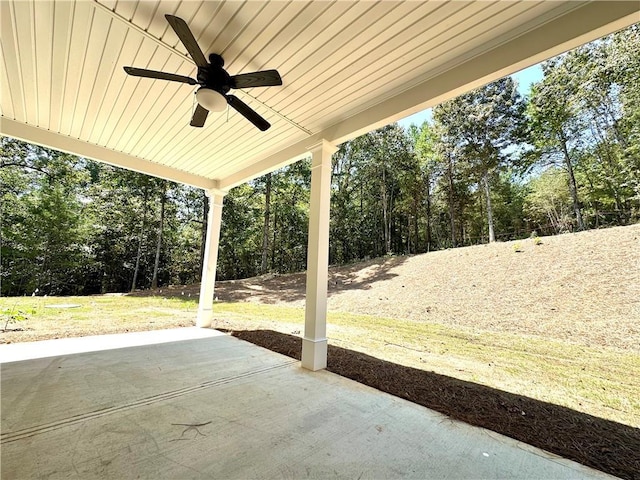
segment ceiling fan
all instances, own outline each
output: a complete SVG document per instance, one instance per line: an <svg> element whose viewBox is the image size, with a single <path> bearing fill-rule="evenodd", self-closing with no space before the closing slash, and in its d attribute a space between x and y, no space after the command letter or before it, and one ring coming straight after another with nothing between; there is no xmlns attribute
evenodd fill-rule
<svg viewBox="0 0 640 480"><path fill-rule="evenodd" d="M224 111L228 104L263 132L272 125L237 97L227 93L232 89L272 86L282 85L282 80L277 70L267 70L230 76L224 68L224 61L221 55L210 53L208 62L185 21L178 17L166 13L165 17L185 47L197 66L197 80L190 77L158 71L150 70L127 66L123 67L126 73L130 75L186 83L190 85L201 85L196 94L197 106L191 119L190 125L194 127L203 127L209 111Z"/></svg>

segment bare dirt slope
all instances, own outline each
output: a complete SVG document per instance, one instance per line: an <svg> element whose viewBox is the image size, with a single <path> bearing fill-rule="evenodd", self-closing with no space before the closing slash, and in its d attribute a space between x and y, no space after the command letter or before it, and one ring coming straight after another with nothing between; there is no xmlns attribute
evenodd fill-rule
<svg viewBox="0 0 640 480"><path fill-rule="evenodd" d="M640 224L540 238L540 244L531 239L439 251L414 256L382 258L347 266L329 268L329 310L432 322L481 330L511 331L591 344L597 344L629 349L640 349ZM287 275L268 275L240 280L217 282L216 296L219 301L242 301L303 307L305 295L305 274L299 273ZM187 295L197 298L199 285L166 287L161 295Z"/></svg>
<svg viewBox="0 0 640 480"><path fill-rule="evenodd" d="M414 256L384 258L344 267L331 267L329 283L329 310L409 319L484 330L511 331L585 343L640 350L640 225L634 225L541 238L540 245L531 239L439 251ZM243 280L217 282L216 295L220 301L243 301L303 307L304 301L305 277L303 273L278 276L269 275ZM197 295L197 288L191 287L186 292ZM185 292L185 286L174 291Z"/></svg>

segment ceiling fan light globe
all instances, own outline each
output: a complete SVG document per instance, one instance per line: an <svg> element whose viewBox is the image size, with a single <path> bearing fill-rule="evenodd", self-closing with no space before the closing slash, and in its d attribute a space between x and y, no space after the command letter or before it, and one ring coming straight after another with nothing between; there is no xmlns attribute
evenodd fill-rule
<svg viewBox="0 0 640 480"><path fill-rule="evenodd" d="M227 107L227 100L225 96L215 90L207 88L200 88L196 93L196 99L199 104L203 107L211 112L220 112L224 111Z"/></svg>

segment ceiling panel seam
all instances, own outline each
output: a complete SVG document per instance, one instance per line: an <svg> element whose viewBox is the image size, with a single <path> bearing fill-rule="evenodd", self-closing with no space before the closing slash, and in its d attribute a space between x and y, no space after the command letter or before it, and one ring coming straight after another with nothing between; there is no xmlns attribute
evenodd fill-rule
<svg viewBox="0 0 640 480"><path fill-rule="evenodd" d="M87 116L91 109L92 101L94 94L96 90L97 80L95 77L99 72L100 66L104 64L104 54L107 44L106 40L104 46L100 53L100 57L98 61L98 65L94 73L94 77L92 81L91 80L91 85L87 103L80 123L79 130L79 135L81 138L82 132L86 129L85 125L87 120ZM105 39L108 40L109 38L113 23L110 19L105 35ZM95 12L92 21L95 21ZM90 43L88 41L87 46L87 50Z"/></svg>
<svg viewBox="0 0 640 480"><path fill-rule="evenodd" d="M97 0L92 0L95 6L108 14L113 18L126 24L137 32L159 45L175 54L192 63L193 63L192 59L187 55L172 47L148 32L144 29L136 25L127 19L101 3Z"/></svg>
<svg viewBox="0 0 640 480"><path fill-rule="evenodd" d="M361 92L363 87L352 81L347 88L341 88L337 85L332 87L333 90L337 90L340 97L336 97L336 104L354 92ZM313 110L313 101L305 103L304 107L299 107L295 111L298 116L306 119L311 118L306 113ZM456 10L445 12L445 16L437 23L439 24L446 20L454 14L459 12L469 5L464 5ZM424 32L420 31L411 36L396 48L407 45L414 39L420 37L424 37ZM421 56L415 51L404 54L403 57L411 55L417 58ZM358 82L366 86L368 77L364 76ZM337 76L345 71L346 67L341 67L341 70L332 74L332 76ZM398 67L391 68L391 62L384 66L392 72ZM365 56L374 53L374 50L369 49ZM455 26L467 20L468 17L460 21ZM368 94L373 95L374 91L368 91ZM449 31L453 31L453 26L450 26ZM433 38L439 37L437 33ZM429 13L433 14L434 10ZM415 21L412 25L416 25ZM301 100L298 97L297 101ZM307 92L305 95L308 96Z"/></svg>
<svg viewBox="0 0 640 480"><path fill-rule="evenodd" d="M101 112L104 107L107 97L112 87L111 87L115 74L116 63L115 61L107 78L107 81L100 100L98 103L98 112ZM122 50L129 34L129 30L124 29L124 35L117 53L114 54L114 58L119 59L122 54ZM99 123L95 119L87 136L88 141L96 138L96 125ZM104 131L104 127L108 122L109 117L108 115L103 123L103 127L102 131ZM103 133L100 133L97 138L101 138Z"/></svg>
<svg viewBox="0 0 640 480"><path fill-rule="evenodd" d="M35 124L39 126L40 122L40 111L39 90L38 86L39 84L38 80L39 72L36 60L36 55L31 55L31 59L32 67L34 74L34 85L35 107ZM35 8L33 1L29 5L31 18L33 18L34 20L30 25L30 31L31 41L33 48L37 48L37 42L35 24Z"/></svg>
<svg viewBox="0 0 640 480"><path fill-rule="evenodd" d="M23 79L21 54L19 46L18 38L17 38L15 5L12 1L8 4L10 11L10 17L12 22L13 36L14 49L16 58L17 74L18 78ZM23 87L20 90L21 95L22 107L24 114L25 118L28 116L27 111L25 89L24 85L20 85Z"/></svg>
<svg viewBox="0 0 640 480"><path fill-rule="evenodd" d="M268 109L281 118L285 120L292 125L296 127L311 137L314 133L296 122L290 119L283 114L278 111L274 108L266 106ZM242 96L250 97L252 99L264 105L263 103L250 93L240 90L239 91Z"/></svg>
<svg viewBox="0 0 640 480"><path fill-rule="evenodd" d="M12 119L16 118L14 98L12 91L11 85L10 81L8 77L8 73L10 70L7 65L8 57L4 52L5 48L3 44L0 41L0 54L2 58L2 63L4 66L3 75L6 80L6 87L9 92L9 101L11 112ZM0 112L4 117L4 109Z"/></svg>
<svg viewBox="0 0 640 480"><path fill-rule="evenodd" d="M68 131L67 133L74 137L79 138L79 133L77 137L73 133L76 128L77 119L79 115L77 115L78 101L81 93L81 89L83 82L87 75L85 68L87 62L88 48L93 30L93 25L95 17L95 9L89 12L89 21L86 36L83 44L85 46L80 67L80 73L77 78L76 88L74 89L75 95L73 106L73 112L71 116L71 120ZM93 85L94 81L89 82Z"/></svg>
<svg viewBox="0 0 640 480"><path fill-rule="evenodd" d="M234 33L232 37L227 41L227 45L222 47L217 53L224 57L229 49L243 32L248 28L248 25L252 23L262 12L266 8L268 4L267 2L262 2L260 8L254 13L252 18L245 22L244 26ZM240 8L236 13L236 15L240 12ZM207 50L211 50L211 46L209 46Z"/></svg>
<svg viewBox="0 0 640 480"><path fill-rule="evenodd" d="M284 3L281 8L272 15L272 19L270 20L263 26L258 34L254 36L254 43L262 36L266 34L271 26L279 20L281 21L283 13L291 4ZM257 56L256 52L249 60L244 62L238 71L243 71L249 69L251 64ZM249 46L248 42L247 45L241 49L230 63L241 62L240 59ZM260 65L259 68L264 68L269 63L267 62ZM260 53L265 51L265 47L259 50ZM264 46L268 43L265 41ZM285 27L281 27L280 30ZM275 38L275 35L271 36Z"/></svg>
<svg viewBox="0 0 640 480"><path fill-rule="evenodd" d="M69 77L68 73L70 60L71 42L76 9L76 4L72 3L67 25L65 40L66 42L66 51L64 57L64 63L63 65L64 71L61 92L58 108L59 112L57 123L55 130L56 132L60 133L63 120L64 109L63 107L68 85L68 81Z"/></svg>
<svg viewBox="0 0 640 480"><path fill-rule="evenodd" d="M104 117L104 121L101 128L96 133L95 144L106 143L101 141L106 133L106 129L112 118L117 102L117 100L120 96L124 88L125 83L123 81L119 87L113 87L118 90L116 94L112 94L113 100L108 108L109 112ZM129 40L130 31L127 29L126 31L120 47L120 52L117 58L120 59L124 51L125 46ZM92 130L90 139L94 137L95 124ZM136 56L140 48L143 41L141 41L136 52ZM110 85L114 77L112 76L109 82ZM104 102L105 98L101 101Z"/></svg>

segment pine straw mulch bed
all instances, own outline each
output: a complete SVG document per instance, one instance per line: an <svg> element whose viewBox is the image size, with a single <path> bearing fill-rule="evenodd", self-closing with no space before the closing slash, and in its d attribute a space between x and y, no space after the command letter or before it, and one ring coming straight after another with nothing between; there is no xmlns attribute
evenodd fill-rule
<svg viewBox="0 0 640 480"><path fill-rule="evenodd" d="M437 411L458 420L502 434L612 475L631 480L640 480L640 429L592 416L564 407L438 374L392 363L358 352L329 345L327 370L358 382ZM302 340L297 337L269 330L228 332L238 338L299 360Z"/></svg>

